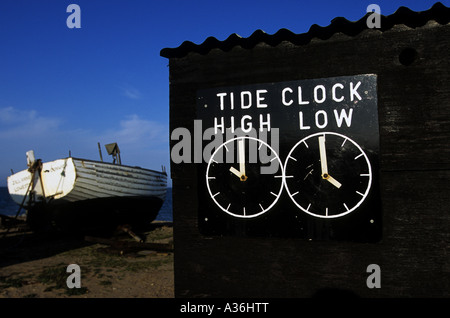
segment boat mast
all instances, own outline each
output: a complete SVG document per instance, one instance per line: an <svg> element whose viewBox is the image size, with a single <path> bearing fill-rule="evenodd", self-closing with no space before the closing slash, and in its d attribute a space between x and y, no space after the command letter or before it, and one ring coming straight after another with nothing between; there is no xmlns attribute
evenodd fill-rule
<svg viewBox="0 0 450 318"><path fill-rule="evenodd" d="M98 146L100 158L100 159L103 163L102 151L101 150L100 142L98 142Z"/></svg>

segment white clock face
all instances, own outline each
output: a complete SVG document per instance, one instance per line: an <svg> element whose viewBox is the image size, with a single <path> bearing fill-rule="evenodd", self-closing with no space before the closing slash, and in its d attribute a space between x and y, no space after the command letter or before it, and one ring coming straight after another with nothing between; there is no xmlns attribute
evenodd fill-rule
<svg viewBox="0 0 450 318"><path fill-rule="evenodd" d="M284 167L285 172L284 183L290 198L300 210L315 217L324 218L338 218L355 211L362 203L368 195L372 182L372 169L368 157L359 145L348 137L338 133L330 132L320 132L308 136L295 144L286 159Z"/></svg>
<svg viewBox="0 0 450 318"><path fill-rule="evenodd" d="M222 211L234 217L241 218L255 218L267 212L275 205L279 198L283 189L283 165L276 151L267 143L259 139L248 136L232 138L222 144L216 149L208 163L206 174L206 182L208 191L211 198ZM233 162L227 164L226 155L232 151L236 159L235 151L237 151L237 160L232 160ZM268 169L277 165L277 169Z"/></svg>

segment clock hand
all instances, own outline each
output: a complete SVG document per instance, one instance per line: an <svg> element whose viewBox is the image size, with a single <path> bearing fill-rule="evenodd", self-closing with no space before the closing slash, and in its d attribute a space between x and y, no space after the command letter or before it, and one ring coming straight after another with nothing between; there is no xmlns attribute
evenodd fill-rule
<svg viewBox="0 0 450 318"><path fill-rule="evenodd" d="M325 140L325 136L318 136L319 144L320 157L322 173L322 178L328 181L335 186L335 187L340 188L342 184L328 174L327 159L326 155Z"/></svg>
<svg viewBox="0 0 450 318"><path fill-rule="evenodd" d="M247 176L245 174L241 174L240 171L239 171L233 167L230 167L229 171L236 175L241 181L245 181L247 180Z"/></svg>
<svg viewBox="0 0 450 318"><path fill-rule="evenodd" d="M235 168L234 167L230 167L229 171L236 175L238 177L239 177L241 181L245 181L247 180L247 176L245 174L245 147L244 140L240 140L238 141L239 161L239 167L240 167L239 171Z"/></svg>
<svg viewBox="0 0 450 318"><path fill-rule="evenodd" d="M236 175L237 177L241 178L241 174L238 170L233 167L230 167L229 171Z"/></svg>
<svg viewBox="0 0 450 318"><path fill-rule="evenodd" d="M240 166L239 164L240 170L240 172L242 176L245 176L245 155L244 140L242 139L238 141L239 153L239 160Z"/></svg>
<svg viewBox="0 0 450 318"><path fill-rule="evenodd" d="M321 164L322 176L325 180L328 174L327 161L326 154L325 141L325 137L323 136L319 136L318 138L319 144L320 158Z"/></svg>
<svg viewBox="0 0 450 318"><path fill-rule="evenodd" d="M335 187L339 188L343 185L335 179L329 175L327 174L325 179L335 186Z"/></svg>

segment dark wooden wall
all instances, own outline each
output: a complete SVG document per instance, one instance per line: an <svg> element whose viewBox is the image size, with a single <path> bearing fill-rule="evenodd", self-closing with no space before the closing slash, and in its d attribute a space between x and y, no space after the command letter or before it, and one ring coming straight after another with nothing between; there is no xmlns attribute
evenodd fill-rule
<svg viewBox="0 0 450 318"><path fill-rule="evenodd" d="M383 32L368 29L353 37L337 33L327 40L314 40L306 45L296 45L285 41L274 47L261 43L250 49L237 46L226 52L216 48L204 55L192 53L180 58L170 58L170 129L185 127L193 131L193 122L196 117L196 91L205 88L362 74L378 74L378 103L380 128L381 194L383 210L383 237L380 242L371 244L325 241L319 242L294 239L223 237L205 237L200 234L197 227L197 168L195 164L172 164L175 260L175 292L177 297L309 297L328 289L347 291L362 297L450 297L450 146L450 25L441 25L432 21L426 25L415 29L399 25ZM370 289L366 286L367 266L374 263L381 267L381 289ZM170 141L172 146L178 141Z"/></svg>

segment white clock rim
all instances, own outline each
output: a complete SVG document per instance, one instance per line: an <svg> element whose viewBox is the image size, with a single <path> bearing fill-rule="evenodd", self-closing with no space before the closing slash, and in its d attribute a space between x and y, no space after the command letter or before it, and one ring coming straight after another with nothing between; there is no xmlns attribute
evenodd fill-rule
<svg viewBox="0 0 450 318"><path fill-rule="evenodd" d="M284 188L284 168L283 163L277 152L269 144L262 140L258 138L250 136L239 136L241 137L236 137L222 143L214 152L211 156L210 160L209 160L207 168L205 178L206 176L206 182L208 190L210 196L218 207L224 212L234 217L241 218L246 218L248 219L257 217L267 212L276 204L279 199ZM281 171L281 177L282 181L281 184L280 189L275 199L270 206L258 213L250 215L242 215L233 213L228 211L219 204L214 197L211 190L209 186L209 182L208 178L209 168L214 157L219 150L221 148L228 143L239 139L249 139L257 141L262 143L268 147L275 155L279 163Z"/></svg>
<svg viewBox="0 0 450 318"><path fill-rule="evenodd" d="M322 215L314 213L308 211L295 201L292 196L286 180L286 175L283 176L283 184L292 202L299 208L304 212L315 217L329 219L334 218L338 218L346 215L352 212L358 208L366 198L371 188L372 184L372 169L370 161L367 156L363 149L354 140L349 137L339 133L326 131L328 132L320 132L308 135L296 143L291 149L289 153L286 158L283 169L285 174L288 162L292 153L297 146L306 140L313 137L327 134L336 135L344 138L350 141L360 150L364 157L367 163L369 170L369 179L368 184L364 193L361 200L353 207L347 211L339 214L331 215Z"/></svg>

